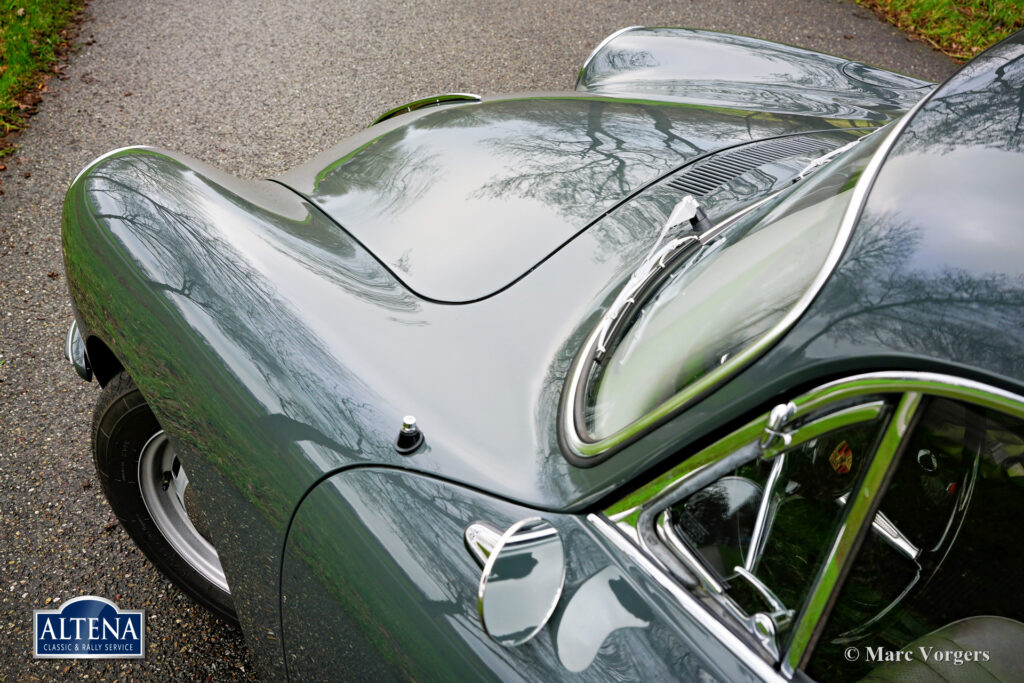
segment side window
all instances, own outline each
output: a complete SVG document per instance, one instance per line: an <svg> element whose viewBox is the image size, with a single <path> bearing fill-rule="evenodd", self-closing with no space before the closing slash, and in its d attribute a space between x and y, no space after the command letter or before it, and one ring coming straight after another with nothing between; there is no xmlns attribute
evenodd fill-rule
<svg viewBox="0 0 1024 683"><path fill-rule="evenodd" d="M869 675L882 681L946 670L951 674L972 675L964 666L979 661L989 673L1024 671L1024 592L1018 587L1024 556L1024 421L968 404L937 398L931 399L902 451L901 459L808 666L807 673L819 680L856 679Z"/></svg>
<svg viewBox="0 0 1024 683"><path fill-rule="evenodd" d="M846 502L875 446L885 423L883 411L876 418L825 431L807 426L814 438L801 437L801 429L792 432L794 446L768 460L760 457L709 484L665 510L658 525L671 531L675 547L702 564L705 572L718 582L725 596L748 617L760 613L770 616L776 644L784 647L793 619L810 592L820 564L831 545Z"/></svg>

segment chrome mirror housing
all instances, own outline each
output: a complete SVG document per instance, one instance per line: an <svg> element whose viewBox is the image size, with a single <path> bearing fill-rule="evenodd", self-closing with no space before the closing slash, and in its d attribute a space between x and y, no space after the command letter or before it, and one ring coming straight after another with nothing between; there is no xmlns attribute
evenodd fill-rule
<svg viewBox="0 0 1024 683"><path fill-rule="evenodd" d="M507 647L518 646L530 640L544 627L554 611L562 592L565 578L565 557L563 544L556 529L549 523L539 518L528 518L515 523L502 535L487 557L478 590L478 611L484 631L496 642Z"/></svg>

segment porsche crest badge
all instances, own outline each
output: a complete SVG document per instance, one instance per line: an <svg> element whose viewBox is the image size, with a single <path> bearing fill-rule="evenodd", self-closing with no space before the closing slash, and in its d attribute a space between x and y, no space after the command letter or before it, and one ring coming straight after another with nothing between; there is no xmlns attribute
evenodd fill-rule
<svg viewBox="0 0 1024 683"><path fill-rule="evenodd" d="M846 474L851 470L853 457L852 449L844 439L833 451L829 458L829 462L836 473L841 474Z"/></svg>

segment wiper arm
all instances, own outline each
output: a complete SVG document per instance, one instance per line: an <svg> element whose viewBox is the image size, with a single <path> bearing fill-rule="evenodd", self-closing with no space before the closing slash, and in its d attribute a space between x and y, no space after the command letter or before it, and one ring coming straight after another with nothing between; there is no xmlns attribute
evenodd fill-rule
<svg viewBox="0 0 1024 683"><path fill-rule="evenodd" d="M645 258L634 272L602 318L599 328L595 357L597 362L606 354L608 341L628 317L624 314L636 301L638 294L662 271L682 254L701 243L695 234L674 238L663 245L666 234L674 227L688 223L691 230L697 233L705 232L712 227L711 221L692 195L687 195L674 207L662 229L657 240Z"/></svg>

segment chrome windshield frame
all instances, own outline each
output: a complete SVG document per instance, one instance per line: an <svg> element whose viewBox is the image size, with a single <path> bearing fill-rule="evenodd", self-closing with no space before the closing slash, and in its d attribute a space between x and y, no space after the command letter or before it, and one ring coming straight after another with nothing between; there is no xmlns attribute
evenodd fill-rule
<svg viewBox="0 0 1024 683"><path fill-rule="evenodd" d="M582 422L580 404L593 369L595 351L604 334L603 317L588 336L574 362L567 378L559 415L559 429L564 447L579 464L586 464L587 460L608 456L647 433L723 384L766 352L797 322L817 296L833 272L846 248L878 172L903 129L927 98L923 99L891 127L860 175L853 189L832 245L820 269L805 292L777 323L748 346L647 413L609 435L601 438L591 438ZM709 239L742 217L785 191L781 190L726 219L713 230Z"/></svg>

